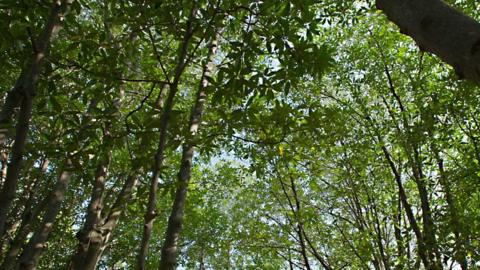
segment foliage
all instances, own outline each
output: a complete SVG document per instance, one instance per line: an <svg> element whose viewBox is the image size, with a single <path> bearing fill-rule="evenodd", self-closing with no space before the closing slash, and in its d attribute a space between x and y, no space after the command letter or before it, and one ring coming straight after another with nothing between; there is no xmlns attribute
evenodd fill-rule
<svg viewBox="0 0 480 270"><path fill-rule="evenodd" d="M73 175L37 269L59 269L70 267L71 256L76 253L80 230L84 225L101 163L107 162L108 171L101 196L101 219L105 221L132 174L138 179L133 192L121 206L121 217L104 249L97 269L133 269L137 261L151 177L154 171L167 95L178 79L178 90L168 124L164 163L161 171L156 204L157 209L146 269L157 268L176 190L183 147L191 142L196 148L183 226L178 245L179 269L402 269L421 269L421 245L433 254L432 265L436 262L446 269L464 264L473 269L480 264L480 123L480 93L477 86L456 79L455 72L434 57L419 51L413 41L403 35L366 1L272 1L206 1L101 1L79 0L72 3L62 22L62 29L51 43L40 74L23 164L15 197L0 244L2 259L20 232L29 234L20 242L23 250L49 208L47 203L62 172L68 170ZM48 1L7 1L0 2L0 64L3 68L0 90L3 101L19 76L31 64L30 58L50 13ZM204 68L213 64L213 73L208 76L207 100L198 136L190 134L189 122ZM3 156L11 155L18 111L6 126L9 136L1 150ZM471 16L478 17L475 1L450 1ZM216 40L220 48L210 63L208 57L209 47ZM404 189L414 218L410 218L399 189ZM417 223L424 237L418 238L412 222ZM7 158L2 158L2 169L7 167ZM29 226L20 225L27 217ZM4 185L6 168L0 182ZM196 8L193 18L188 15ZM49 164L42 170L45 159Z"/></svg>

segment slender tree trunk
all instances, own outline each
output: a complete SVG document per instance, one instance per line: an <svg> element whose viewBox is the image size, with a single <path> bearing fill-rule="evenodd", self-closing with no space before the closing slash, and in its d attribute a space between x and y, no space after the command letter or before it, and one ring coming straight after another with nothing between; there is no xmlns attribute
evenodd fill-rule
<svg viewBox="0 0 480 270"><path fill-rule="evenodd" d="M2 151L0 154L1 169L0 172L0 188L2 187L4 182L6 178L7 171L7 167L8 155L6 151Z"/></svg>
<svg viewBox="0 0 480 270"><path fill-rule="evenodd" d="M468 270L468 264L462 241L460 233L461 232L461 228L456 206L455 199L452 193L451 186L444 168L443 160L440 155L440 151L439 151L435 142L431 142L431 148L434 154L435 159L437 163L438 168L440 175L439 181L445 194L445 198L447 203L449 218L450 225L455 237L454 258L461 266L463 270ZM429 137L434 138L432 130L429 130Z"/></svg>
<svg viewBox="0 0 480 270"><path fill-rule="evenodd" d="M7 169L7 175L4 184L0 193L0 237L3 238L6 232L6 223L11 205L15 197L18 185L18 180L22 166L23 160L23 154L26 142L32 107L32 96L25 96L22 100L20 115L16 129L15 141L12 152L12 157Z"/></svg>
<svg viewBox="0 0 480 270"><path fill-rule="evenodd" d="M114 139L111 133L113 123L108 121L105 125L103 136L104 153L97 166L92 192L84 224L77 236L79 241L76 252L72 257L69 268L74 269L93 269L100 258L100 254L96 255L91 255L91 250L90 245L98 244L104 248L104 238L101 231L102 224L102 217L104 206L104 198L105 186L107 179L107 172L111 162ZM122 106L125 93L125 85L122 81L118 88L118 94L119 98L114 101L113 110L118 114ZM109 10L107 6L104 7L104 28L110 42L115 42L110 26L107 22L108 20ZM132 42L136 40L138 35L131 33L128 40ZM128 185L136 178L129 177L124 185ZM117 43L112 44L118 50L122 49ZM121 72L116 72L118 77L122 77ZM131 57L133 54L133 49L128 52ZM129 60L127 67L131 68L131 63ZM128 192L124 187L121 192ZM118 195L122 197L123 193Z"/></svg>
<svg viewBox="0 0 480 270"><path fill-rule="evenodd" d="M394 225L394 233L396 242L397 250L397 260L400 260L400 263L404 262L405 246L404 240L402 234L402 206L400 196L400 194L398 198L394 203L396 203L396 213L394 213L394 219L393 217L394 222L393 227ZM396 268L397 269L403 269L402 265L398 264Z"/></svg>
<svg viewBox="0 0 480 270"><path fill-rule="evenodd" d="M199 270L206 270L205 265L205 259L204 248L202 247L200 255L199 266Z"/></svg>
<svg viewBox="0 0 480 270"><path fill-rule="evenodd" d="M421 259L427 269L430 269L430 263L428 255L427 247L425 246L424 239L423 235L419 227L412 209L410 204L408 202L407 196L402 183L401 177L396 167L386 146L382 146L382 150L385 158L390 167L393 174L399 190L400 199L404 208L410 224L415 234L417 240L418 250Z"/></svg>
<svg viewBox="0 0 480 270"><path fill-rule="evenodd" d="M22 219L21 224L7 252L3 262L0 269L9 270L14 268L16 260L21 251L27 237L33 230L35 225L34 221L42 211L44 211L47 205L48 201L48 196L41 201L37 204L33 205L33 196L31 201L29 198L28 204L30 207L24 211L22 215Z"/></svg>
<svg viewBox="0 0 480 270"><path fill-rule="evenodd" d="M19 263L19 269L32 270L36 268L41 255L45 247L57 215L60 210L70 179L70 172L64 168L53 190L49 197L47 205L47 209L40 225L37 229L20 256Z"/></svg>
<svg viewBox="0 0 480 270"><path fill-rule="evenodd" d="M68 5L68 1L55 1L52 7L50 15L42 34L34 45L34 54L26 72L22 72L15 86L7 95L5 103L0 114L0 123L6 123L10 122L15 108L20 104L20 113L16 128L15 142L13 146L11 160L8 166L6 178L0 194L0 237L4 236L6 219L17 190L18 180L22 166L23 160L23 155L26 143L32 111L33 103L33 99L36 93L36 87L41 68L44 58L48 51L49 43L60 27L60 19L64 14ZM3 133L0 137L6 137ZM0 145L3 145L3 140Z"/></svg>
<svg viewBox="0 0 480 270"><path fill-rule="evenodd" d="M458 75L478 84L480 84L480 24L474 20L454 8L449 6L443 0L417 0L413 1L399 0L377 0L376 3L378 8L384 12L388 18L399 27L401 32L409 36L414 39L421 49L432 53L438 56L444 61L454 67Z"/></svg>
<svg viewBox="0 0 480 270"><path fill-rule="evenodd" d="M383 265L383 269L387 270L391 269L388 255L383 243L383 239L381 227L381 223L379 219L378 214L376 202L375 198L369 194L367 194L369 203L370 204L373 211L371 211L373 216L373 229L375 233L376 234L371 236L374 237L376 242L379 249L380 258Z"/></svg>
<svg viewBox="0 0 480 270"><path fill-rule="evenodd" d="M438 248L436 240L436 232L435 227L432 216L426 180L421 170L421 167L418 155L418 153L415 149L415 159L413 162L417 165L412 165L412 170L417 187L420 197L421 207L422 211L423 227L423 231L425 244L428 251L428 254L431 265L430 269L441 269Z"/></svg>
<svg viewBox="0 0 480 270"><path fill-rule="evenodd" d="M49 163L48 159L44 158L41 163L39 170L39 175L35 179L32 184L25 189L22 198L16 208L24 210L20 216L21 217L16 218L20 224L15 231L15 236L13 240L10 244L10 246L0 269L8 269L7 265L16 258L27 235L31 232L32 222L32 218L36 217L44 208L46 200L35 203L39 196L36 196L38 189L41 185L43 180L42 176L47 171Z"/></svg>
<svg viewBox="0 0 480 270"><path fill-rule="evenodd" d="M192 108L189 124L189 131L190 135L183 147L180 171L178 175L178 184L172 209L168 222L165 236L165 240L163 244L162 249L159 269L164 270L174 269L176 265L179 235L182 228L183 222L184 211L189 181L191 177L192 160L194 155L197 133L200 126L205 104L207 97L206 89L209 83L207 77L211 76L214 64L213 61L217 48L217 38L211 41L207 62L204 67L194 107Z"/></svg>
<svg viewBox="0 0 480 270"><path fill-rule="evenodd" d="M423 226L423 232L426 254L429 258L430 266L425 265L426 268L433 269L441 269L438 247L436 240L436 234L435 225L433 221L429 199L427 184L425 175L423 173L421 156L420 156L418 144L412 134L413 133L407 117L408 112L396 90L388 65L382 52L380 51L383 59L385 74L387 78L388 87L390 92L398 104L401 112L401 118L403 125L403 131L397 123L396 127L399 133L403 133L405 137L405 143L403 146L404 151L408 159L408 162L411 168L414 181L415 181L420 198L422 212ZM393 119L396 119L391 109L386 104L389 113Z"/></svg>
<svg viewBox="0 0 480 270"><path fill-rule="evenodd" d="M188 49L194 30L193 25L193 21L197 8L197 2L194 0L194 5L191 10L186 26L186 30L184 35L183 40L179 46L179 57L178 64L176 68L173 82L170 85L170 91L166 100L164 110L160 120L160 135L159 142L155 158L152 177L150 183L149 194L146 212L144 219L144 228L139 253L137 259L137 264L136 268L139 270L144 270L148 251L149 243L153 228L154 221L157 215L156 207L158 183L163 165L164 155L166 149L167 133L169 122L174 104L174 99L178 91L179 81L186 67Z"/></svg>
<svg viewBox="0 0 480 270"><path fill-rule="evenodd" d="M295 216L297 220L297 233L298 235L301 248L301 253L303 260L305 266L307 270L311 270L307 252L306 245L304 237L305 231L304 233L303 221L301 217L301 206L296 187L295 182L292 176L290 175L289 174L291 188L292 190L293 196L295 203L295 208L293 209Z"/></svg>

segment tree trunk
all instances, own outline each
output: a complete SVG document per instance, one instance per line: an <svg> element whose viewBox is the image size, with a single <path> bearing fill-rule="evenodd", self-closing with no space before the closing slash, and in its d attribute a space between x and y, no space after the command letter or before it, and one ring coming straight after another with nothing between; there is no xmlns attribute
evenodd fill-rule
<svg viewBox="0 0 480 270"><path fill-rule="evenodd" d="M92 193L84 224L81 230L79 231L77 236L79 241L76 252L72 259L73 269L84 269L83 265L85 262L85 258L90 244L95 236L97 227L101 219L103 207L103 196L108 169L111 161L111 150L107 149L106 157L101 160L98 165L96 170Z"/></svg>
<svg viewBox="0 0 480 270"><path fill-rule="evenodd" d="M32 230L33 224L32 220L36 218L40 212L44 210L47 200L46 198L40 201L37 201L38 197L36 194L43 181L42 175L46 173L49 163L48 159L44 158L41 163L38 177L25 189L24 193L29 193L23 196L16 208L20 209L24 209L20 217L16 218L20 224L15 232L15 236L9 247L8 251L7 251L0 269L12 269L13 263L20 252L23 244L28 235Z"/></svg>
<svg viewBox="0 0 480 270"><path fill-rule="evenodd" d="M189 136L183 147L183 151L178 179L177 188L171 214L169 218L164 242L162 248L159 270L168 270L175 269L178 245L178 240L180 232L182 228L183 222L184 211L189 181L191 177L192 160L194 155L195 147L195 140L200 126L205 104L207 97L206 89L209 83L207 77L211 76L213 68L213 58L217 49L217 41L216 37L211 43L208 57L202 73L202 76L194 107L191 112L189 124Z"/></svg>
<svg viewBox="0 0 480 270"><path fill-rule="evenodd" d="M102 225L102 216L104 208L104 198L105 186L107 179L107 173L111 162L114 139L111 132L113 124L107 120L103 134L103 140L102 144L105 148L104 153L101 157L96 170L92 192L83 227L79 231L77 236L79 241L76 253L72 256L69 268L74 269L94 269L100 257L101 253L94 259L87 260L90 255L90 245L97 243L104 248L104 240L99 230ZM110 41L117 50L121 49L118 43L115 42L108 20L109 10L105 5L104 10L104 28ZM122 107L125 94L125 85L122 81L118 87L118 94L119 98L115 100L113 108L117 115ZM129 42L134 42L137 38L136 33L131 33L129 37ZM129 181L137 182L130 176L125 183L128 187ZM119 78L122 77L122 72L115 72ZM132 57L133 53L133 49L127 52ZM131 68L131 62L128 60L127 67ZM128 192L124 187L121 192ZM122 198L122 193L118 195Z"/></svg>
<svg viewBox="0 0 480 270"><path fill-rule="evenodd" d="M461 237L461 226L455 201L455 197L452 193L450 182L445 171L443 160L440 155L440 152L437 147L436 143L432 140L431 147L433 154L434 152L434 157L437 163L438 169L440 174L439 181L445 194L445 199L447 203L449 219L449 222L455 237L454 255L454 259L458 262L463 270L468 270L468 264L464 248ZM434 138L432 130L428 130L430 138Z"/></svg>
<svg viewBox="0 0 480 270"><path fill-rule="evenodd" d="M25 96L22 100L20 115L16 129L15 141L12 152L12 157L7 169L7 173L5 181L0 194L0 237L3 237L6 232L5 228L8 215L11 205L15 197L18 185L18 181L23 161L23 154L26 142L32 108L32 100L33 96Z"/></svg>
<svg viewBox="0 0 480 270"><path fill-rule="evenodd" d="M32 270L36 268L41 255L45 247L57 215L60 210L63 199L67 190L68 185L70 181L70 172L64 169L61 174L52 192L49 197L47 205L47 209L44 215L42 222L39 226L23 251L19 261L19 269Z"/></svg>
<svg viewBox="0 0 480 270"><path fill-rule="evenodd" d="M405 243L402 234L402 206L400 197L400 193L398 199L393 202L393 204L396 204L396 211L393 215L393 221L394 233L397 249L397 260L400 261L400 264L397 264L396 269L402 269L402 263L405 263L404 257L405 251Z"/></svg>
<svg viewBox="0 0 480 270"><path fill-rule="evenodd" d="M104 222L92 231L88 248L85 252L84 259L78 267L78 269L87 270L94 270L101 258L102 254L111 238L112 233L119 221L119 220L128 201L132 195L137 182L137 176L133 175L128 176L123 186L121 191L112 207L111 208Z"/></svg>
<svg viewBox="0 0 480 270"><path fill-rule="evenodd" d="M21 224L6 254L3 262L0 269L8 270L13 269L15 265L15 261L20 253L23 245L28 236L32 231L34 229L35 225L34 221L41 212L46 208L48 200L48 196L33 207L33 198L27 202L28 209L26 209L22 215L22 219Z"/></svg>
<svg viewBox="0 0 480 270"><path fill-rule="evenodd" d="M36 87L41 68L44 58L48 51L49 43L60 27L60 19L64 14L68 5L68 1L55 1L52 7L50 15L42 34L35 43L34 48L34 54L27 70L20 75L14 87L7 95L5 103L0 114L0 124L8 123L10 122L15 108L20 104L20 113L16 129L15 141L13 147L10 164L8 166L6 178L0 194L0 238L5 232L5 225L8 214L18 186L18 180L22 166L23 160L23 154L25 147L32 111L33 103L33 99L36 93ZM0 146L3 144L7 134L0 134L0 138L5 138L0 142Z"/></svg>
<svg viewBox="0 0 480 270"><path fill-rule="evenodd" d="M7 171L7 167L8 155L6 151L2 151L0 154L1 169L0 172L0 189L3 185L4 181L6 177Z"/></svg>
<svg viewBox="0 0 480 270"><path fill-rule="evenodd" d="M418 45L421 49L432 53L438 56L444 61L454 67L455 71L461 78L465 78L477 84L480 84L480 24L474 20L440 0L376 0L377 8L381 10L386 14L387 18L399 27L401 32L411 37Z"/></svg>
<svg viewBox="0 0 480 270"><path fill-rule="evenodd" d="M424 264L426 269L430 269L430 263L428 255L427 247L425 245L424 238L422 233L415 218L412 208L408 201L406 193L402 183L401 176L396 167L386 146L382 146L382 151L387 162L394 176L396 183L398 187L400 200L405 210L407 217L416 237L418 248L418 252L422 261ZM379 142L383 144L382 140Z"/></svg>
<svg viewBox="0 0 480 270"><path fill-rule="evenodd" d="M148 254L148 248L153 228L154 221L157 214L156 207L158 183L163 165L164 157L164 153L166 149L167 132L170 119L174 104L174 99L178 91L179 80L185 69L187 62L188 47L192 38L194 29L193 26L193 21L197 8L197 2L194 0L194 5L190 11L189 18L186 23L186 30L182 41L179 46L179 58L177 66L175 70L174 80L170 85L170 91L167 98L163 113L160 120L160 136L154 164L152 177L150 182L149 195L146 212L144 218L144 227L141 244L137 260L137 270L145 270L146 258Z"/></svg>

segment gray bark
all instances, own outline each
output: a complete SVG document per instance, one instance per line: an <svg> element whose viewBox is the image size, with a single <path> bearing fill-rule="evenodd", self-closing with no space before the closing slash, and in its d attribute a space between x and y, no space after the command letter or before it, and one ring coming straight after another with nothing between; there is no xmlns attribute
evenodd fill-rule
<svg viewBox="0 0 480 270"><path fill-rule="evenodd" d="M37 267L40 257L46 246L47 241L58 213L60 210L70 179L70 172L67 170L63 170L56 184L49 197L47 205L47 209L44 215L41 223L28 243L22 253L19 259L19 265L18 269L33 270Z"/></svg>
<svg viewBox="0 0 480 270"><path fill-rule="evenodd" d="M480 84L480 24L471 18L459 11L449 6L441 0L376 0L377 8L381 10L386 14L387 18L399 27L401 32L411 37L418 45L423 50L434 54L438 56L444 61L454 67L455 71L461 78L465 78L477 84Z"/></svg>
<svg viewBox="0 0 480 270"><path fill-rule="evenodd" d="M194 5L189 15L189 18L186 24L186 30L182 42L179 46L179 57L178 64L175 70L174 80L170 85L170 91L166 100L164 110L160 120L160 136L154 164L152 177L150 183L149 195L146 213L144 219L144 229L140 248L137 260L137 264L136 268L139 270L145 269L146 258L148 254L148 249L154 223L157 213L156 208L158 181L159 180L164 159L164 153L166 149L167 134L168 126L174 104L174 99L178 91L179 81L187 65L187 57L188 49L193 33L193 20L197 9L195 0Z"/></svg>
<svg viewBox="0 0 480 270"><path fill-rule="evenodd" d="M111 154L110 149L107 149L106 157L101 159L96 170L91 199L88 206L87 213L84 224L81 230L79 231L77 236L79 241L75 255L72 257L73 269L84 269L85 260L89 247L96 235L96 228L100 222L103 208L103 195L107 178L108 167L109 167L111 160Z"/></svg>
<svg viewBox="0 0 480 270"><path fill-rule="evenodd" d="M5 225L8 214L18 186L18 180L22 166L23 160L23 153L25 148L33 106L33 99L36 93L36 87L42 64L48 49L51 40L60 27L61 18L65 12L69 1L55 1L52 7L50 15L41 35L35 44L34 54L27 69L23 71L12 90L7 95L5 103L0 114L0 124L10 123L15 108L20 105L20 112L16 130L15 140L12 151L10 163L8 165L6 178L0 193L0 238L5 232ZM0 130L0 146L3 145L6 135L3 130Z"/></svg>
<svg viewBox="0 0 480 270"><path fill-rule="evenodd" d="M94 270L99 262L104 251L112 236L112 233L119 221L125 207L132 195L137 182L137 177L134 175L129 175L126 180L119 195L110 210L105 220L91 231L90 240L87 250L85 252L84 259L80 265L78 265L78 269L87 270Z"/></svg>
<svg viewBox="0 0 480 270"><path fill-rule="evenodd" d="M178 251L178 240L182 228L184 212L189 181L191 177L192 162L195 150L195 141L201 121L204 109L204 105L207 99L206 89L209 83L207 77L211 76L213 68L213 58L217 49L217 39L215 38L211 43L207 62L204 67L201 80L194 107L191 112L189 124L189 131L190 135L183 147L183 151L178 179L177 188L174 201L166 230L165 240L163 244L162 249L159 269L166 270L175 269L176 265L176 259Z"/></svg>

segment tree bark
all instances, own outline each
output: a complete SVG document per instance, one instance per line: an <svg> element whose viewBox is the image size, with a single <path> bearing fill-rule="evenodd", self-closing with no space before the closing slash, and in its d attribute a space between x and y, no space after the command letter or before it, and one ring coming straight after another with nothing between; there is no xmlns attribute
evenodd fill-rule
<svg viewBox="0 0 480 270"><path fill-rule="evenodd" d="M159 269L164 270L168 270L175 269L177 255L179 235L182 229L184 212L188 187L191 176L192 162L195 150L196 138L201 122L204 109L204 105L207 100L207 96L206 89L209 84L207 77L211 76L214 64L213 58L217 50L217 38L214 38L211 43L207 62L204 67L194 107L191 112L189 124L189 136L183 147L183 151L178 179L177 188L174 201L168 223L165 236L165 240L163 244L162 249Z"/></svg>
<svg viewBox="0 0 480 270"><path fill-rule="evenodd" d="M3 185L4 181L6 178L7 171L7 167L8 155L6 151L4 151L0 153L0 160L1 164L0 177L0 189Z"/></svg>
<svg viewBox="0 0 480 270"><path fill-rule="evenodd" d="M43 158L39 170L39 174L31 184L23 191L29 195L24 194L15 208L24 209L22 213L19 217L14 217L20 223L19 227L15 231L15 236L11 242L5 256L0 269L10 269L13 267L13 263L20 252L23 244L28 235L32 230L34 223L32 221L40 212L44 210L46 203L46 198L40 201L38 196L35 194L39 192L38 188L42 185L43 180L42 175L46 173L49 163L49 159Z"/></svg>
<svg viewBox="0 0 480 270"><path fill-rule="evenodd" d="M454 67L455 71L461 78L465 78L477 84L480 84L480 24L471 18L445 3L441 0L376 0L377 8L381 10L386 14L387 18L399 27L401 32L409 36L417 43L421 50L427 51L438 56L444 61Z"/></svg>
<svg viewBox="0 0 480 270"><path fill-rule="evenodd" d="M434 140L431 144L431 149L434 155L435 160L437 164L439 173L439 181L445 195L445 199L447 203L449 219L449 222L455 237L454 255L454 259L458 262L463 270L468 270L468 261L465 252L461 235L461 226L458 214L455 197L452 193L451 185L444 167L444 162L440 155L440 152ZM433 131L431 128L428 131L430 138L435 138ZM431 116L433 121L435 121L434 116Z"/></svg>
<svg viewBox="0 0 480 270"><path fill-rule="evenodd" d="M104 153L101 157L96 169L92 192L83 227L79 231L77 236L79 241L76 252L72 257L70 262L69 269L94 269L101 255L101 252L92 252L96 255L92 258L90 245L96 245L104 248L106 242L102 234L101 230L104 214L104 195L108 169L111 163L114 140L111 132L113 124L107 120L103 133L103 140L102 144L104 148ZM117 50L121 50L119 44L115 42L109 23L107 23L109 12L108 7L104 6L104 28L110 41ZM125 94L125 85L122 81L118 88L118 98L114 100L113 108L117 115L122 107ZM136 182L131 173L121 192L126 192L131 191L125 189L132 181ZM137 38L136 33L131 33L129 37L129 42L134 42ZM122 72L116 72L117 77L122 78ZM128 51L129 56L133 56L133 50ZM131 68L131 62L129 60L126 67ZM118 196L123 197L122 193Z"/></svg>
<svg viewBox="0 0 480 270"><path fill-rule="evenodd" d="M13 147L11 160L8 166L6 178L0 194L0 238L5 232L5 225L8 214L18 186L18 180L22 166L23 160L23 153L25 148L33 106L33 99L36 93L36 87L41 68L44 58L47 53L50 42L60 27L61 18L66 11L69 1L66 0L62 1L55 1L51 9L50 15L41 35L34 45L34 54L28 68L19 77L14 87L7 95L5 103L0 114L0 124L10 123L15 108L20 104L20 113L16 129L15 141ZM0 134L0 146L3 144L7 134Z"/></svg>
<svg viewBox="0 0 480 270"><path fill-rule="evenodd" d="M52 192L49 197L47 205L47 209L44 215L42 222L35 232L31 239L29 241L22 253L19 260L19 269L32 270L36 269L38 262L43 251L46 246L46 242L52 230L57 215L60 210L70 179L70 172L64 168Z"/></svg>
<svg viewBox="0 0 480 270"><path fill-rule="evenodd" d="M139 253L137 259L137 264L136 269L141 270L145 269L146 258L148 254L148 249L155 219L157 214L156 207L158 183L163 165L164 157L164 153L166 149L167 133L169 122L174 104L174 99L178 91L179 81L186 67L187 59L188 47L192 38L194 29L193 25L193 21L197 8L197 2L194 0L194 5L190 11L189 18L186 23L186 29L183 40L179 46L179 57L177 66L175 70L174 80L170 85L170 91L166 100L164 110L160 120L160 135L159 142L155 158L152 177L150 182L149 195L146 212L144 219L144 228Z"/></svg>
<svg viewBox="0 0 480 270"><path fill-rule="evenodd" d="M138 179L134 174L128 176L123 186L121 191L109 212L106 219L92 231L88 248L85 252L84 260L78 269L87 270L94 270L99 262L104 251L111 238L113 231L117 225L125 207L132 195Z"/></svg>
<svg viewBox="0 0 480 270"><path fill-rule="evenodd" d="M424 264L426 269L430 269L430 263L428 255L427 247L425 245L424 238L422 233L415 218L412 208L408 201L406 193L402 183L401 176L396 167L388 150L385 146L381 146L382 151L387 162L394 176L396 183L398 187L400 200L405 210L407 217L416 237L418 248L418 252L422 261Z"/></svg>
<svg viewBox="0 0 480 270"><path fill-rule="evenodd" d="M400 262L400 264L396 265L396 269L402 269L402 267L401 263L405 263L404 256L405 258L405 243L402 234L402 205L400 197L400 193L397 199L392 203L397 205L396 206L396 211L393 215L393 221L394 233L397 249L397 258ZM405 262L408 263L410 262Z"/></svg>
<svg viewBox="0 0 480 270"><path fill-rule="evenodd" d="M89 205L88 206L87 213L84 224L81 230L79 231L77 236L79 241L75 255L72 257L73 269L84 269L85 260L89 247L89 246L96 234L96 228L100 222L103 208L103 195L105 188L105 184L107 177L108 170L111 160L111 149L107 149L106 156L101 158L96 170L92 193Z"/></svg>
<svg viewBox="0 0 480 270"><path fill-rule="evenodd" d="M5 270L14 269L16 260L22 249L22 247L29 234L31 233L35 226L35 222L34 221L41 212L47 207L48 197L45 197L44 199L34 206L33 205L33 196L27 203L28 209L26 209L22 215L22 219L21 224L6 254L3 262L0 268Z"/></svg>

